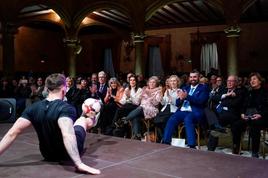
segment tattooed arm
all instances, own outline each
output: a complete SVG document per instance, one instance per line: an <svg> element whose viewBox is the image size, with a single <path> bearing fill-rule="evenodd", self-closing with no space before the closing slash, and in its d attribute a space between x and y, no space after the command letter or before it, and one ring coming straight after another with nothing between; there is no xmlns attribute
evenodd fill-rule
<svg viewBox="0 0 268 178"><path fill-rule="evenodd" d="M62 135L63 137L63 141L66 149L69 155L73 161L79 171L86 172L92 174L100 174L100 171L96 169L90 167L84 164L81 159L79 153L78 149L77 144L76 138L73 126L73 122L70 118L66 117L62 117L58 119L58 124L61 130Z"/></svg>
<svg viewBox="0 0 268 178"><path fill-rule="evenodd" d="M13 143L19 134L28 127L31 126L31 122L28 120L24 118L20 117L9 130L3 138L0 143L0 155L6 150L7 150L9 146Z"/></svg>

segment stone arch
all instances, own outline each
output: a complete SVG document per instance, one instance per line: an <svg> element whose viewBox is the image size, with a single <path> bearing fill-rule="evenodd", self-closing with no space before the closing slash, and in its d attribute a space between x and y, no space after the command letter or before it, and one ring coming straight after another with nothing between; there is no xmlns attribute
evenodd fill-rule
<svg viewBox="0 0 268 178"><path fill-rule="evenodd" d="M30 24L33 22L44 22L52 24L59 27L60 28L61 28L63 33L65 33L65 29L63 23L57 22L54 21L49 19L44 18L40 18L36 17L38 18L32 18L25 20L20 21L15 25L18 27L25 25Z"/></svg>
<svg viewBox="0 0 268 178"><path fill-rule="evenodd" d="M61 4L56 1L49 1L43 0L37 1L34 0L25 2L21 1L19 5L17 6L16 13L17 18L18 16L20 11L25 8L30 6L37 5L45 5L52 9L61 19L63 23L63 27L67 26L71 26L71 17L64 8ZM53 24L53 21L49 21L52 22Z"/></svg>
<svg viewBox="0 0 268 178"><path fill-rule="evenodd" d="M92 26L105 26L103 27L108 28L115 32L117 32L118 29L115 27L111 25L106 24L101 22L96 22L98 21L91 23L86 25L80 26L78 32L82 29L85 28Z"/></svg>
<svg viewBox="0 0 268 178"><path fill-rule="evenodd" d="M99 2L90 3L87 5L77 13L74 17L74 27L79 27L83 19L89 14L96 10L99 10L107 8L108 9L115 9L119 11L128 17L130 17L128 9L124 6L123 5L116 2L110 1L100 1L102 2L97 1Z"/></svg>

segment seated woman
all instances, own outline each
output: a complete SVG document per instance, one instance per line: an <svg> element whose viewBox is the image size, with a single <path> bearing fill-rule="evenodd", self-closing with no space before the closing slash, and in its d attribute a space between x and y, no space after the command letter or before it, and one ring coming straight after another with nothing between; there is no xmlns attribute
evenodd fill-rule
<svg viewBox="0 0 268 178"><path fill-rule="evenodd" d="M155 126L157 126L157 142L160 142L162 138L163 132L167 122L170 116L177 111L176 100L178 96L177 93L178 90L180 85L180 78L176 75L172 75L167 79L168 83L168 88L165 92L162 100L161 103L163 106L161 110L157 115L154 120Z"/></svg>
<svg viewBox="0 0 268 178"><path fill-rule="evenodd" d="M77 98L78 96L76 105L77 109L77 114L79 117L82 113L82 105L85 99L86 100L88 97L89 99L88 83L87 79L85 78L81 78L79 85L79 88L77 88L77 93L78 91L77 96Z"/></svg>
<svg viewBox="0 0 268 178"><path fill-rule="evenodd" d="M137 86L137 79L135 75L133 73L132 75L128 77L129 83L127 86L127 88L125 88L124 93L120 101L121 107L117 108L113 121L115 124L117 128L113 134L115 136L125 136L126 128L121 119L121 118L126 116L133 110L137 108L140 104L142 90L141 88Z"/></svg>
<svg viewBox="0 0 268 178"><path fill-rule="evenodd" d="M132 124L132 135L134 139L136 139L140 140L141 138L141 122L142 118L148 119L150 118L154 118L158 113L159 112L158 107L162 99L162 90L160 86L159 88L159 81L158 77L154 76L153 76L149 78L149 79L146 87L143 88L141 96L141 103L139 107L132 111L127 115L127 117L122 118L126 124L130 120Z"/></svg>
<svg viewBox="0 0 268 178"><path fill-rule="evenodd" d="M252 139L252 157L259 157L258 151L259 153L260 139L260 133L261 129L265 128L265 124L267 127L268 119L267 121L268 113L267 93L266 91L262 86L262 79L259 73L253 73L249 76L250 80L250 84L251 88L246 95L246 97L243 108L241 116L241 120L238 121L234 123L232 128L234 149L232 153L238 154L240 146L240 141L242 132L245 131L246 127L249 127L250 136Z"/></svg>
<svg viewBox="0 0 268 178"><path fill-rule="evenodd" d="M103 109L99 118L100 122L99 124L102 132L103 133L106 135L112 135L113 127L113 122L112 122L116 111L117 109L120 105L119 101L121 100L124 90L121 86L121 85L117 79L117 78L114 77L110 79L108 83L109 87L107 90L106 97L105 95Z"/></svg>

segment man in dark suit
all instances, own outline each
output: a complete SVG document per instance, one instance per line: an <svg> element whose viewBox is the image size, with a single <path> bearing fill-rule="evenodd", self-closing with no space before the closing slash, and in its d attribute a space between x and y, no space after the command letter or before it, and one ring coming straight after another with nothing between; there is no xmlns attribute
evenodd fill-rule
<svg viewBox="0 0 268 178"><path fill-rule="evenodd" d="M102 71L98 73L98 95L101 99L104 104L104 99L106 95L108 86L107 83L107 76L105 72L103 71Z"/></svg>
<svg viewBox="0 0 268 178"><path fill-rule="evenodd" d="M200 73L195 70L190 73L189 79L190 85L184 88L178 92L178 98L176 103L179 108L169 119L166 126L164 133L163 141L162 142L166 144L170 144L172 135L175 129L178 127L179 123L184 122L186 133L187 140L189 148L195 148L196 144L195 131L195 124L200 123L204 116L204 109L206 105L209 96L209 92L208 87L199 83Z"/></svg>
<svg viewBox="0 0 268 178"><path fill-rule="evenodd" d="M227 87L220 92L213 96L215 101L217 100L220 104L217 107L218 117L218 121L220 125L225 127L226 126L230 124L232 129L232 127L233 123L241 118L240 117L241 106L243 103L243 92L241 89L237 88L238 81L238 77L234 75L230 75L227 80ZM220 135L220 133L216 131L211 131L209 137L208 146L208 150L213 152L216 148L218 144L218 138ZM233 145L233 153L238 153L239 149L236 145Z"/></svg>

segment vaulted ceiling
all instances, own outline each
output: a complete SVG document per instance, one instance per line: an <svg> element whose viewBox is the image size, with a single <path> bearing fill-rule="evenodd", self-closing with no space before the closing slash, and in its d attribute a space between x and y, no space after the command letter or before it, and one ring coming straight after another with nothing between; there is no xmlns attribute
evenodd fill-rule
<svg viewBox="0 0 268 178"><path fill-rule="evenodd" d="M206 25L225 24L225 15L223 10L209 1L201 0L189 0L171 1L169 0L165 5L165 1L161 1L163 5L156 9L155 9L153 14L145 20L144 26L145 30L152 29L167 28L180 27L199 26ZM100 7L95 10L87 14L87 18L97 23L124 29L128 30L132 28L133 24L131 21L132 19L124 13L115 8ZM253 22L268 21L268 0L247 0L248 2L252 2L249 7L245 11L241 13L240 22ZM47 15L52 12L51 8L46 5L41 4L37 5L29 5L20 10L18 17L22 20L28 19L33 19L41 16ZM53 30L59 30L60 27L52 23L48 23L44 21L36 20L32 20L31 23L26 24L36 28L45 28ZM152 2L154 1L144 1L144 3ZM127 3L126 1L123 2Z"/></svg>

